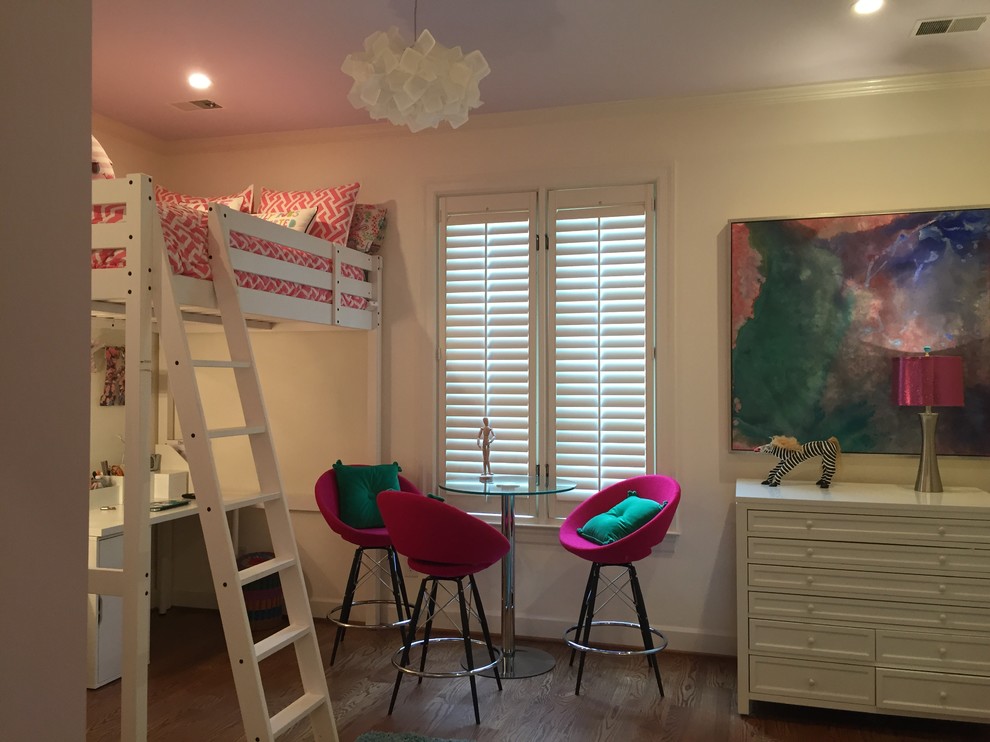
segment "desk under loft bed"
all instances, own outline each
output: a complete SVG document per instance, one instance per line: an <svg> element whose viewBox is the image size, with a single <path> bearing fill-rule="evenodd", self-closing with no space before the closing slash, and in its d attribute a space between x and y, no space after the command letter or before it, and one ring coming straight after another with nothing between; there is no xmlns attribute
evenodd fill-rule
<svg viewBox="0 0 990 742"><path fill-rule="evenodd" d="M124 436L123 569L89 568L89 593L122 597L123 619L121 738L143 741L147 728L147 666L149 654L151 545L150 514L152 431L155 412L152 389L156 335L160 336L170 392L179 412L215 585L237 587L217 594L248 739L272 739L301 719L310 718L316 739L337 739L319 655L296 549L246 329L292 323L374 331L372 371L380 379L381 259L215 203L204 213L157 203L151 177L140 173L119 178L93 181L92 314L124 317L126 346ZM246 426L237 430L207 430L196 440L197 421L205 419L193 367L229 368L237 380ZM240 587L252 581L276 572L282 580L291 625L257 645L251 640ZM268 518L276 559L237 572L231 546L224 513L246 506L262 508ZM221 489L207 438L240 434L250 439L259 481L259 492L228 497ZM269 714L256 664L260 659L287 648L297 650L305 694L275 715ZM191 360L184 323L195 320L222 323L230 350L230 360ZM205 514L215 510L222 526ZM378 394L381 380L374 381L372 391ZM235 652L254 661L234 660Z"/></svg>

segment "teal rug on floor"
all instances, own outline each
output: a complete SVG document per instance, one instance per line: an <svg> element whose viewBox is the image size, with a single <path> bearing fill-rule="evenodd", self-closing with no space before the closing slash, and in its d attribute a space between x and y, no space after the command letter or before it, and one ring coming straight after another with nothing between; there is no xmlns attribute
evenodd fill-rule
<svg viewBox="0 0 990 742"><path fill-rule="evenodd" d="M465 740L432 737L424 736L408 732L394 732L371 731L361 734L354 742L470 742Z"/></svg>

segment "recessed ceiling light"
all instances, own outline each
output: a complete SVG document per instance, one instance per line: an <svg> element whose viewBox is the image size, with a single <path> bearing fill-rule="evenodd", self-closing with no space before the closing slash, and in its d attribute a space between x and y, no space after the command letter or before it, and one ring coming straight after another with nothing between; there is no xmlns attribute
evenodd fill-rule
<svg viewBox="0 0 990 742"><path fill-rule="evenodd" d="M854 12L858 14L871 14L880 10L883 5L883 0L858 0L854 3L853 8Z"/></svg>
<svg viewBox="0 0 990 742"><path fill-rule="evenodd" d="M212 81L206 74L196 72L189 75L188 82L190 86L196 89L203 90L207 89L212 86Z"/></svg>

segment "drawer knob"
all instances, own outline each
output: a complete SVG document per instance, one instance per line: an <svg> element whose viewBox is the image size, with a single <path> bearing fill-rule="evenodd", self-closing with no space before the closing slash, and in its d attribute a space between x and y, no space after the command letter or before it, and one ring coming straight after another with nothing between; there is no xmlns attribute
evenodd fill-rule
<svg viewBox="0 0 990 742"><path fill-rule="evenodd" d="M946 561L946 556L944 555L939 555L938 558L938 562L943 565Z"/></svg>
<svg viewBox="0 0 990 742"><path fill-rule="evenodd" d="M809 613L814 611L814 604L810 604L810 602L807 607L807 609Z"/></svg>
<svg viewBox="0 0 990 742"><path fill-rule="evenodd" d="M939 534L940 535L944 535L946 531L945 527L943 526L939 526L937 530Z"/></svg>
<svg viewBox="0 0 990 742"><path fill-rule="evenodd" d="M811 548L807 548L806 553L808 557L813 556L814 552L815 551Z"/></svg>
<svg viewBox="0 0 990 742"><path fill-rule="evenodd" d="M816 685L816 681L812 678L808 678L808 686L812 688Z"/></svg>
<svg viewBox="0 0 990 742"><path fill-rule="evenodd" d="M812 636L808 638L807 643L810 647L811 646L815 644L815 638Z"/></svg>
<svg viewBox="0 0 990 742"><path fill-rule="evenodd" d="M939 694L939 699L943 701L947 699L948 695L949 694L945 691L940 691Z"/></svg>
<svg viewBox="0 0 990 742"><path fill-rule="evenodd" d="M947 653L947 649L944 647L939 647L938 652L938 654L942 657L944 657Z"/></svg>
<svg viewBox="0 0 990 742"><path fill-rule="evenodd" d="M943 584L939 584L938 587L938 591L944 593L946 589L946 586Z"/></svg>
<svg viewBox="0 0 990 742"><path fill-rule="evenodd" d="M806 521L806 528L811 529L813 526L813 521L809 519L809 520Z"/></svg>
<svg viewBox="0 0 990 742"><path fill-rule="evenodd" d="M806 577L806 581L809 585L813 583L814 581L814 577L809 575L809 576Z"/></svg>
<svg viewBox="0 0 990 742"><path fill-rule="evenodd" d="M940 614L939 617L939 621L943 622L943 624L946 620L947 619L946 614Z"/></svg>

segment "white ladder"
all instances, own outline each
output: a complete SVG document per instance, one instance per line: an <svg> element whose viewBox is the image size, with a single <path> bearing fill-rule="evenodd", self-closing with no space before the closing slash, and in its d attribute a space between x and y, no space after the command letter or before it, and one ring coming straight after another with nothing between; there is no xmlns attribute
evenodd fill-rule
<svg viewBox="0 0 990 742"><path fill-rule="evenodd" d="M227 229L214 210L210 215L210 255L217 301L230 359L193 361L166 256L162 251L160 299L157 304L161 347L167 362L169 384L178 414L215 589L247 741L270 742L305 718L309 720L315 741L338 742L328 688L289 512L284 493L245 320L241 310L233 270L227 250ZM242 587L274 573L279 577L290 625L257 642L253 640ZM263 507L275 557L245 569L239 569L226 512L245 507ZM218 475L213 443L217 438L248 437L260 491L225 499ZM213 429L208 428L196 370L227 369L223 373L234 376L245 423L240 427ZM274 715L270 714L258 662L291 646L294 650L303 690L300 696Z"/></svg>

